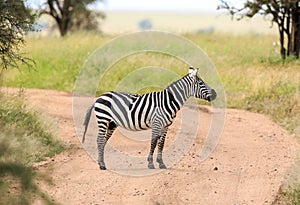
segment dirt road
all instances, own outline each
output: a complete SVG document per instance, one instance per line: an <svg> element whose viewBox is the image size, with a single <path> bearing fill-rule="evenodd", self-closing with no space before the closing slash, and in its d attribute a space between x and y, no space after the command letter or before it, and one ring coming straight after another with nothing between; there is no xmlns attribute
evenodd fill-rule
<svg viewBox="0 0 300 205"><path fill-rule="evenodd" d="M134 177L116 173L108 170L100 171L96 162L87 154L75 133L72 115L72 95L69 93L45 90L33 90L27 89L25 94L30 106L39 112L53 117L58 127L59 138L66 144L69 149L45 163L41 163L38 167L44 170L51 170L51 174L54 184L53 186L44 186L44 190L58 202L62 204L198 204L226 205L241 204L272 204L282 183L288 176L288 169L293 164L297 150L299 146L296 140L267 117L263 115L240 110L227 109L225 126L218 145L209 158L202 162L198 160L197 154L204 141L206 131L200 129L191 148L180 161L170 168L160 173L147 176ZM209 121L210 115L209 109L201 109L201 122ZM148 152L150 141L145 144L136 149L137 153L142 155ZM118 143L122 133L118 130L112 137L111 143ZM123 144L123 148L129 152L134 144ZM175 133L171 131L176 128L176 122L170 132L170 136ZM96 130L93 140L96 144ZM135 164L129 165L134 168Z"/></svg>

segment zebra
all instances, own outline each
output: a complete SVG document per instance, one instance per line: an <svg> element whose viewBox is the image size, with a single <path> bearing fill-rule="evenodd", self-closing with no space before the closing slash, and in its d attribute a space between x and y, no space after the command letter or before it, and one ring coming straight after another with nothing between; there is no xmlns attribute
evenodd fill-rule
<svg viewBox="0 0 300 205"><path fill-rule="evenodd" d="M152 134L150 150L147 160L149 169L155 169L153 161L153 154L157 145L158 147L157 157L156 159L160 169L166 169L166 166L163 161L162 154L166 135L169 127L172 123L177 113L181 108L186 100L191 96L209 101L209 102L215 99L217 95L214 89L210 88L202 79L197 76L199 68L195 69L191 66L188 73L185 76L173 83L163 90L159 92L152 92L144 94L134 94L110 91L103 94L89 107L86 114L84 124L84 132L82 142L84 143L86 133L90 119L92 110L94 109L97 120L98 128L97 147L98 145L98 162L100 170L106 170L106 166L104 162L104 149L107 142L112 135L115 129L119 126L129 130L136 131L150 129L152 129Z"/></svg>

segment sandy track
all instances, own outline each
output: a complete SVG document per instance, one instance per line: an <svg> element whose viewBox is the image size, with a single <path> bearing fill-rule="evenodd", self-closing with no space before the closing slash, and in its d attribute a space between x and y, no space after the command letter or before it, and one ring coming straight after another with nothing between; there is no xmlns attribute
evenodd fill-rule
<svg viewBox="0 0 300 205"><path fill-rule="evenodd" d="M265 116L240 110L228 109L225 126L218 146L207 160L200 162L197 157L197 153L203 142L205 131L200 130L194 144L182 160L172 167L158 174L142 177L135 177L122 175L109 171L100 171L96 163L85 151L75 133L72 115L72 95L68 93L46 90L33 90L27 89L25 94L30 106L40 112L49 115L55 119L59 129L58 133L59 137L70 149L39 166L39 169L50 170L54 184L50 186L43 185L43 189L58 202L62 204L210 204L214 205L247 204L272 204L278 192L279 187L288 175L288 169L295 160L296 151L299 147L297 140L291 136ZM210 113L202 112L202 120L209 119ZM112 139L117 139L120 133L116 132Z"/></svg>

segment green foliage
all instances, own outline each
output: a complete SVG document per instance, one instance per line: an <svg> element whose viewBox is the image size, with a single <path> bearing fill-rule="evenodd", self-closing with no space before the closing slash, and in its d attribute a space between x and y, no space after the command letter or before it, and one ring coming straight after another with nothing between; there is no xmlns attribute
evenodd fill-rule
<svg viewBox="0 0 300 205"><path fill-rule="evenodd" d="M289 191L288 191L284 193L283 192L283 196L284 196L286 200L289 205L300 205L300 186L295 186L297 187L291 188L290 186Z"/></svg>
<svg viewBox="0 0 300 205"><path fill-rule="evenodd" d="M19 67L19 62L27 65L27 66L31 65L33 61L30 59L25 57L19 53L20 46L24 43L24 37L25 33L32 29L32 26L34 22L35 15L31 14L30 9L26 8L23 0L13 0L15 1L0 0L0 11L1 9L0 16L0 69L6 69L9 67Z"/></svg>
<svg viewBox="0 0 300 205"><path fill-rule="evenodd" d="M40 7L42 8L39 15L46 14L52 17L56 22L60 32L60 36L64 36L70 31L76 31L80 29L89 30L97 30L99 25L97 20L100 18L104 18L106 16L100 12L94 12L88 9L88 6L97 3L98 0L78 0L66 1L49 0L44 2L42 0Z"/></svg>
<svg viewBox="0 0 300 205"><path fill-rule="evenodd" d="M9 97L0 95L0 149L0 204L30 204L37 198L43 201L47 204L53 204L50 198L42 192L36 184L37 180L49 183L47 176L41 174L32 167L34 163L39 162L62 151L64 147L60 142L54 139L46 124L35 112L28 110L22 102L22 98L18 97Z"/></svg>
<svg viewBox="0 0 300 205"><path fill-rule="evenodd" d="M54 155L62 151L63 147L61 143L53 138L52 134L47 128L46 122L45 122L39 117L37 113L26 109L25 105L18 99L9 99L6 97L1 97L0 114L0 125L2 133L0 140L8 140L17 151L16 154L20 154L20 156L16 156L15 160L22 162L23 164L30 165L35 162L43 161L45 157L55 156Z"/></svg>
<svg viewBox="0 0 300 205"><path fill-rule="evenodd" d="M298 35L300 29L299 18L300 11L299 0L280 0L276 1L256 0L249 0L245 1L241 7L236 7L228 1L224 0L220 0L220 4L217 9L224 9L228 10L229 14L233 16L239 16L238 19L239 20L245 17L253 18L256 15L262 15L266 16L271 17L271 22L277 24L279 33L281 49L280 50L282 59L284 59L291 54L293 54L295 58L299 58L300 45L297 39L299 39L299 33ZM285 40L288 42L285 45Z"/></svg>

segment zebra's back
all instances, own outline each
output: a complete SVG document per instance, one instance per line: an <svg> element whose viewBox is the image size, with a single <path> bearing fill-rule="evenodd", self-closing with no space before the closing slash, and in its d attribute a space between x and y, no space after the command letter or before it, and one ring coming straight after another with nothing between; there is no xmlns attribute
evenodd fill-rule
<svg viewBox="0 0 300 205"><path fill-rule="evenodd" d="M130 130L142 130L151 128L151 118L154 108L155 104L152 99L153 93L142 94L142 95L126 93L118 92L107 92L102 95L96 100L95 104L95 108L96 116L99 122L104 122L102 123L113 121L117 125Z"/></svg>

